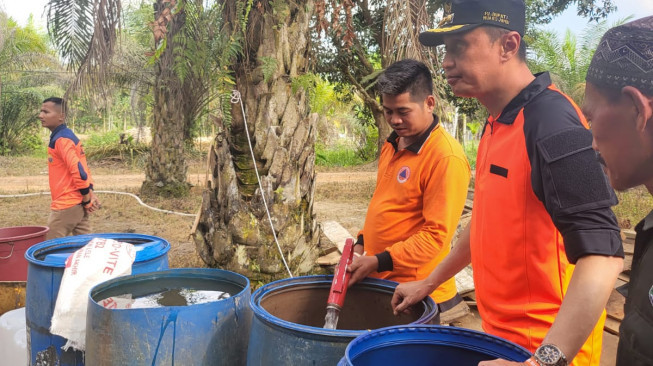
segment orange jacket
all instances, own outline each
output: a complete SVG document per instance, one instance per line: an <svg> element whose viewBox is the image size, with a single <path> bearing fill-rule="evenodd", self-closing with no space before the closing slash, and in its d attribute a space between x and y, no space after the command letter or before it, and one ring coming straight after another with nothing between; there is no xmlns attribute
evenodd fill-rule
<svg viewBox="0 0 653 366"><path fill-rule="evenodd" d="M586 255L623 256L618 227L610 206L617 201L591 147L592 138L584 118L575 104L551 85L550 77L546 73L541 75L511 101L498 118L488 118L478 150L470 245L477 302L485 331L512 341L533 351L540 345L556 317L571 278L576 260ZM599 365L604 313L572 365Z"/></svg>
<svg viewBox="0 0 653 366"><path fill-rule="evenodd" d="M74 133L64 123L52 131L48 148L48 162L49 182L52 200L51 207L52 210L61 210L69 208L82 203L82 195L87 194L93 187L93 182L83 149L81 143Z"/></svg>
<svg viewBox="0 0 653 366"><path fill-rule="evenodd" d="M364 226L358 241L363 243L368 255L379 255L379 271L370 276L402 282L424 279L450 251L450 244L465 203L470 175L470 168L460 144L447 133L435 117L435 121L420 141L400 151L395 150L397 136L394 132L383 146L379 161L376 189L369 205ZM453 277L430 294L437 303L446 301L454 297L457 292Z"/></svg>

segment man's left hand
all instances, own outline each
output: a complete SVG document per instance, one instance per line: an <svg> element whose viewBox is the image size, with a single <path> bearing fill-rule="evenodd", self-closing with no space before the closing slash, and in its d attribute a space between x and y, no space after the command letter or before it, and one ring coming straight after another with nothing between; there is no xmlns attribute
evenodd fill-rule
<svg viewBox="0 0 653 366"><path fill-rule="evenodd" d="M356 283L360 281L366 277L372 272L377 271L378 267L378 260L376 256L355 256L350 266L348 266L347 271L352 273L351 277L349 281L349 287Z"/></svg>
<svg viewBox="0 0 653 366"><path fill-rule="evenodd" d="M86 211L86 212L91 213L101 208L101 204L100 204L99 200L92 190L89 193L90 198L89 199L89 203L83 206Z"/></svg>

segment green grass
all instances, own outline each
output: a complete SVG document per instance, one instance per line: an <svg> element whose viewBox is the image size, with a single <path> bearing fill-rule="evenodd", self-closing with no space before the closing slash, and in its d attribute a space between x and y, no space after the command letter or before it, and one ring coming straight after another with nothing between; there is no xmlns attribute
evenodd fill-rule
<svg viewBox="0 0 653 366"><path fill-rule="evenodd" d="M472 170L475 170L476 161L478 149L479 141L471 140L473 141L467 141L464 146L465 154Z"/></svg>
<svg viewBox="0 0 653 366"><path fill-rule="evenodd" d="M653 197L643 186L631 189L624 192L617 192L617 196L619 199L619 205L612 207L617 217L620 227L627 229L631 229L653 209Z"/></svg>
<svg viewBox="0 0 653 366"><path fill-rule="evenodd" d="M360 151L353 149L353 148L340 145L326 149L322 144L316 144L316 165L330 167L347 167L365 164L372 160L362 157Z"/></svg>

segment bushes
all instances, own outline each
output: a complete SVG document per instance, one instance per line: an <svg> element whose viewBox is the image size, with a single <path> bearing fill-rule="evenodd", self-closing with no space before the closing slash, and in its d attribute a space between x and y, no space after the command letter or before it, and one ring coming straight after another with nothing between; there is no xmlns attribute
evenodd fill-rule
<svg viewBox="0 0 653 366"><path fill-rule="evenodd" d="M133 137L117 131L111 131L103 134L93 134L88 140L83 143L86 154L89 160L116 159L127 162L132 165L136 164L141 165L146 159L150 149L148 145L134 142Z"/></svg>

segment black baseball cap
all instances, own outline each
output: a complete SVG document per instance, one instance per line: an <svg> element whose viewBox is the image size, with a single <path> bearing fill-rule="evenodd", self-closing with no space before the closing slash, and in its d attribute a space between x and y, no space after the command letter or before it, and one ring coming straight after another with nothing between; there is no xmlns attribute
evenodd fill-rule
<svg viewBox="0 0 653 366"><path fill-rule="evenodd" d="M427 46L436 46L444 43L443 39L443 35L455 34L469 31L479 26L484 25L495 26L518 32L523 37L525 29L525 5L524 0L453 0L450 5L450 12L448 11L449 4L445 5L445 13L443 19L437 28L428 30L419 34L419 39L421 43Z"/></svg>

